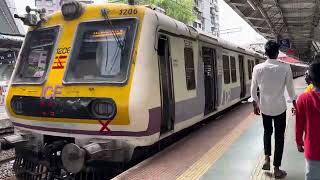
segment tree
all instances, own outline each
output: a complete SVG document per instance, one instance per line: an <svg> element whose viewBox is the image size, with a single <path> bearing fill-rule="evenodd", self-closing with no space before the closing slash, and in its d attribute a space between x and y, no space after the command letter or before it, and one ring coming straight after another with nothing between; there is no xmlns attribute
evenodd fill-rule
<svg viewBox="0 0 320 180"><path fill-rule="evenodd" d="M151 5L159 7L165 10L166 14L167 15L173 18L188 24L192 22L196 19L196 17L193 12L194 2L194 0L137 0L137 4L147 5ZM118 2L127 3L127 0L116 0L112 2Z"/></svg>

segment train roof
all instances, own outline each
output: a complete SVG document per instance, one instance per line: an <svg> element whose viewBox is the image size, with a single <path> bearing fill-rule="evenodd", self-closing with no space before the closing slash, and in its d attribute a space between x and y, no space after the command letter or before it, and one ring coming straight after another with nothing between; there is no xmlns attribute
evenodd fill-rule
<svg viewBox="0 0 320 180"><path fill-rule="evenodd" d="M297 63L293 63L285 61L278 59L278 61L288 64L301 67L309 67L309 65L307 64Z"/></svg>
<svg viewBox="0 0 320 180"><path fill-rule="evenodd" d="M149 14L152 13L156 16L158 22L158 26L162 29L166 30L168 32L191 39L198 40L219 46L229 50L238 52L244 54L257 57L258 58L264 58L263 55L256 52L231 43L220 38L204 32L196 29L166 15L158 10L159 8L153 6L147 5L135 5L134 7L148 11ZM131 8L134 6L128 4L120 3L100 3L98 4L93 4L85 5L89 8L99 8L103 7L112 8ZM61 10L49 15L48 17L53 16L61 13Z"/></svg>
<svg viewBox="0 0 320 180"><path fill-rule="evenodd" d="M261 58L264 58L263 55L259 54L259 53L249 49L245 48L242 47L230 42L218 37L202 31L198 30L199 38L201 40L206 42L210 41L210 43L216 44L228 49L239 52L245 54L251 55L253 56L257 56ZM212 42L212 40L217 42L216 43Z"/></svg>
<svg viewBox="0 0 320 180"><path fill-rule="evenodd" d="M158 19L158 22L161 27L167 29L165 30L175 34L185 36L191 38L197 39L201 41L213 44L230 50L249 55L261 58L264 58L263 55L249 49L244 48L222 39L222 38L217 37L207 33L194 28L194 27L186 25L186 24L181 22L166 15L161 12L156 11L156 9L149 6L146 6L148 9L153 10Z"/></svg>
<svg viewBox="0 0 320 180"><path fill-rule="evenodd" d="M256 57L265 59L264 55L260 53L237 45L218 37L207 33L203 31L196 29L181 22L168 16L149 7L149 9L153 10L158 19L159 25L163 28L170 32L178 35L185 36L191 38L197 39L201 41L216 45L224 48L244 54L249 55ZM305 64L293 63L283 62L285 63L294 65L296 66L307 67L309 66Z"/></svg>

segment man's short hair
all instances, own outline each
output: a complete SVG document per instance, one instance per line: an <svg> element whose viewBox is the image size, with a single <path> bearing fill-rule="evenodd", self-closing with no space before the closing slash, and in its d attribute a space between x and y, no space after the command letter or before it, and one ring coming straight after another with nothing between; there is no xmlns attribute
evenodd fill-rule
<svg viewBox="0 0 320 180"><path fill-rule="evenodd" d="M278 43L272 40L269 40L265 45L265 51L266 55L270 58L277 58L277 57L279 53L279 47L280 47Z"/></svg>
<svg viewBox="0 0 320 180"><path fill-rule="evenodd" d="M319 61L314 61L310 64L309 69L309 75L313 84L317 87L319 88L320 84L320 61L318 60Z"/></svg>

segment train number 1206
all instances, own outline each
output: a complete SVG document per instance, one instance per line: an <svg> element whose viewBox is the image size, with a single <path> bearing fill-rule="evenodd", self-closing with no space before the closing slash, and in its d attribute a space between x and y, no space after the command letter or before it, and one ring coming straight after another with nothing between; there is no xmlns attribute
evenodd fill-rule
<svg viewBox="0 0 320 180"><path fill-rule="evenodd" d="M138 12L138 10L136 9L120 9L120 15L128 15L137 14Z"/></svg>

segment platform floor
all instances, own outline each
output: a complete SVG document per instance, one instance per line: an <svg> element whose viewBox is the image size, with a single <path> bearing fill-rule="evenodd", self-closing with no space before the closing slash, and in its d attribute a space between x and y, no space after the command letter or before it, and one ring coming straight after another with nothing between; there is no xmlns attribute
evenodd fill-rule
<svg viewBox="0 0 320 180"><path fill-rule="evenodd" d="M253 114L251 104L247 103L239 106L217 119L210 121L181 140L150 158L142 162L116 177L114 179L122 180L124 179L165 180L178 179L182 180L187 179L216 180L273 180L272 172L261 171L262 164L264 159L263 150L263 127L261 117ZM294 137L294 123L295 119L289 110L287 112L287 124L285 146L282 164L282 169L286 170L288 174L285 180L304 180L305 161L302 153L297 152ZM306 86L303 78L299 78L294 81L297 93L301 93ZM289 103L288 109L292 107Z"/></svg>

